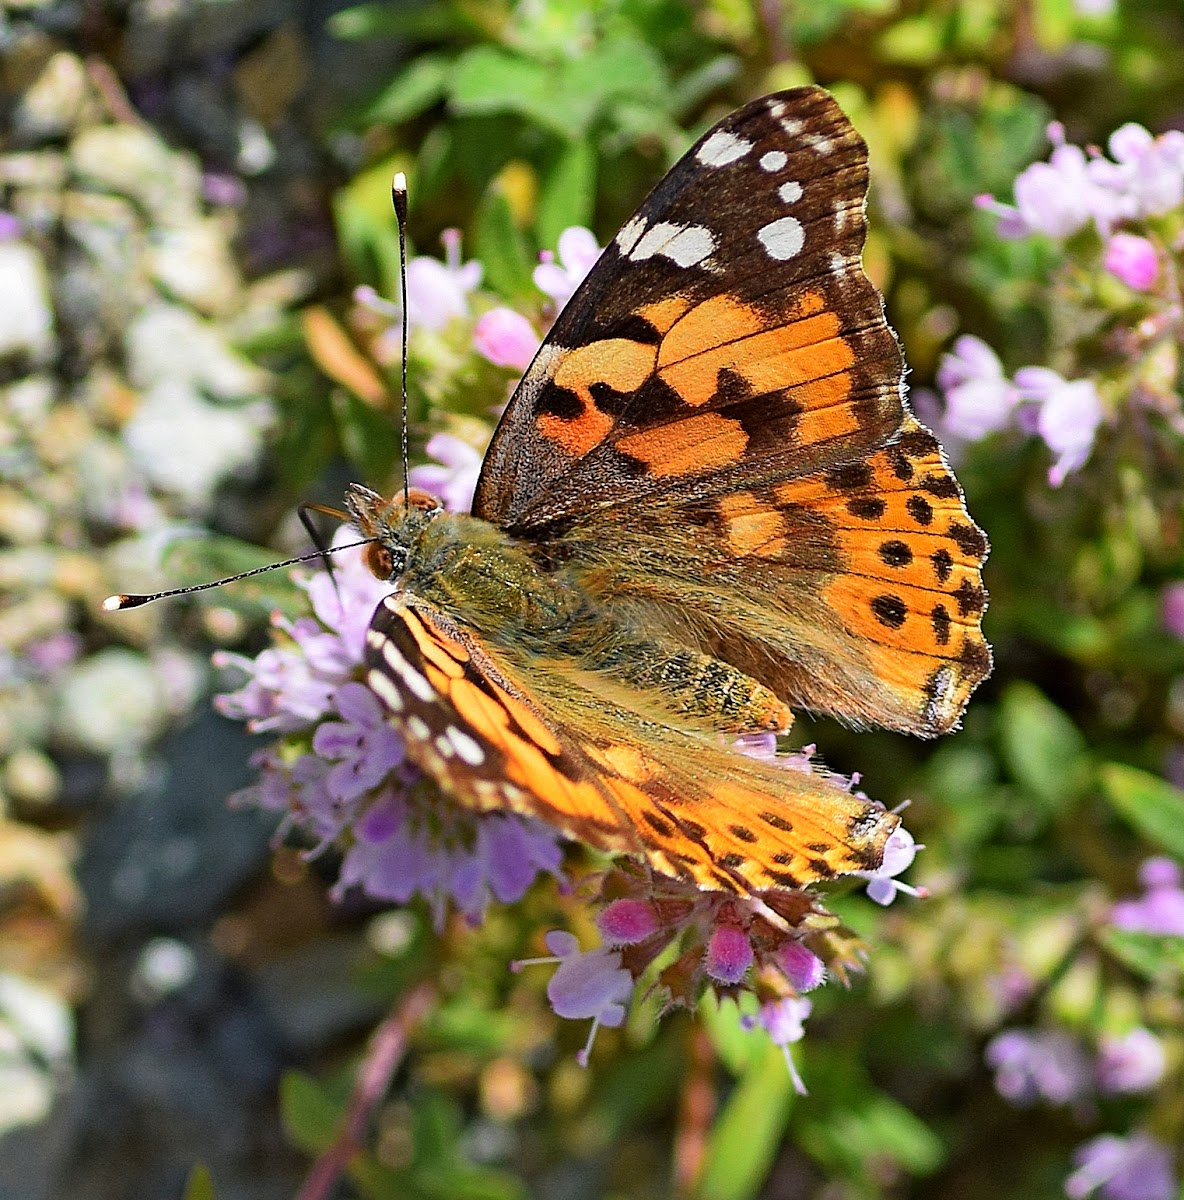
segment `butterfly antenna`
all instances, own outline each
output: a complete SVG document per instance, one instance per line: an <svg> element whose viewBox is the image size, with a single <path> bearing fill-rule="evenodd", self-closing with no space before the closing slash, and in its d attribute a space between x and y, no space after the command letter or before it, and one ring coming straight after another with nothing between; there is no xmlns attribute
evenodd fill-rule
<svg viewBox="0 0 1184 1200"><path fill-rule="evenodd" d="M400 276L402 369L401 378L401 439L404 503L409 509L409 454L407 365L408 349L408 320L406 230L408 211L406 175L402 172L396 172L392 185L392 199L397 221L399 245L399 272Z"/></svg>
<svg viewBox="0 0 1184 1200"><path fill-rule="evenodd" d="M330 554L370 544L376 539L371 538L335 547L322 548L310 553L242 572L210 582L173 589L151 594L121 594L109 596L102 602L103 610L109 612L121 611L137 607L161 599L203 591L279 569L317 559L324 559Z"/></svg>

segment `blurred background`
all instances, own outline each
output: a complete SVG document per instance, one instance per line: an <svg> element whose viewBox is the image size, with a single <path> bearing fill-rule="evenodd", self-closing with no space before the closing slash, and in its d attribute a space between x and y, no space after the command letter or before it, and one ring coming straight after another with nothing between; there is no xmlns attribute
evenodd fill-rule
<svg viewBox="0 0 1184 1200"><path fill-rule="evenodd" d="M420 1027L335 1195L407 1200L701 1196L708 1200L904 1197L1180 1197L1184 1120L1184 548L1180 343L1184 180L1184 19L1179 0L498 0L344 5L288 0L5 0L0 5L0 387L0 1196L23 1200L265 1200L296 1195L313 1159L333 1142L366 1037L416 979L433 978L442 998ZM795 1098L779 1051L708 1014L657 1019L653 1003L599 1038L589 1071L574 1062L586 1031L553 1016L544 972L508 972L549 927L592 933L579 899L541 884L519 905L434 932L427 908L328 897L340 857L272 843L277 815L226 799L252 782L251 755L267 742L210 708L211 693L236 685L210 667L211 651L260 652L271 611L305 612L286 572L182 602L107 616L103 595L190 583L308 548L293 511L301 500L337 504L350 478L387 490L397 481L397 241L388 198L393 169L411 179L413 459L441 459L446 475L482 446L520 366L515 346L477 337L480 317L508 307L540 337L590 240L604 243L695 136L750 97L812 80L830 87L870 145L873 179L866 263L906 349L917 410L945 439L974 516L992 540L986 629L997 663L957 733L934 744L803 720L796 733L888 806L910 799L910 828L926 846L909 877L932 895L881 909L852 894L833 906L870 945L867 975L820 991L799 1057L811 1094Z"/></svg>

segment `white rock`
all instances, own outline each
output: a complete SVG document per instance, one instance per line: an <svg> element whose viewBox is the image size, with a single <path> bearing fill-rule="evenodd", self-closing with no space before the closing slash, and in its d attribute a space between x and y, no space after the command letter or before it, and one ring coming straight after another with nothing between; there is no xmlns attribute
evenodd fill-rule
<svg viewBox="0 0 1184 1200"><path fill-rule="evenodd" d="M21 241L10 241L0 245L0 355L25 352L37 358L45 354L52 348L54 323L45 268L41 255L35 248Z"/></svg>

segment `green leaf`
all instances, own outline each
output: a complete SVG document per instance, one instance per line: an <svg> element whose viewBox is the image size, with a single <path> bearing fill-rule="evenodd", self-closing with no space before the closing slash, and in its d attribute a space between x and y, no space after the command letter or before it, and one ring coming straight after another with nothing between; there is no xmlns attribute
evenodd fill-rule
<svg viewBox="0 0 1184 1200"><path fill-rule="evenodd" d="M815 1120L803 1126L800 1140L804 1149L830 1172L839 1172L857 1178L868 1173L870 1160L880 1157L915 1175L928 1175L939 1167L944 1157L944 1149L938 1136L921 1120L902 1105L884 1093L866 1090L848 1096L844 1102L835 1103Z"/></svg>
<svg viewBox="0 0 1184 1200"><path fill-rule="evenodd" d="M556 161L544 177L538 203L536 230L540 245L554 247L561 232L573 225L590 226L595 198L596 176L596 155L590 143L584 139L567 143L563 146Z"/></svg>
<svg viewBox="0 0 1184 1200"><path fill-rule="evenodd" d="M162 555L166 576L173 587L193 586L271 565L279 556L273 551L227 536L210 535L197 538L181 539L166 547ZM289 571L282 569L239 581L203 595L198 602L213 603L233 610L249 620L263 619L277 609L289 617L304 614L307 610L306 600L292 582Z"/></svg>
<svg viewBox="0 0 1184 1200"><path fill-rule="evenodd" d="M1107 927L1099 931L1099 941L1132 971L1150 980L1166 983L1184 978L1184 939L1177 936L1150 934Z"/></svg>
<svg viewBox="0 0 1184 1200"><path fill-rule="evenodd" d="M366 117L368 121L385 121L396 123L408 120L440 101L446 93L449 76L453 69L453 60L443 55L426 55L412 60L406 68L397 73L392 81L367 108Z"/></svg>
<svg viewBox="0 0 1184 1200"><path fill-rule="evenodd" d="M457 114L470 116L515 113L565 138L577 132L573 115L574 98L564 94L553 72L541 64L490 46L479 46L462 54L456 63L452 75L450 90L451 107Z"/></svg>
<svg viewBox="0 0 1184 1200"><path fill-rule="evenodd" d="M216 1200L213 1178L207 1166L198 1163L191 1171L186 1182L183 1194L183 1200Z"/></svg>
<svg viewBox="0 0 1184 1200"><path fill-rule="evenodd" d="M1103 791L1113 807L1144 836L1179 858L1184 859L1184 792L1157 776L1134 767L1116 763L1107 763L1100 768L1099 776Z"/></svg>
<svg viewBox="0 0 1184 1200"><path fill-rule="evenodd" d="M1088 770L1085 739L1069 718L1030 683L1014 683L1005 693L1000 706L999 725L1002 754L1012 774L1030 795L1044 802L1049 810L1056 811L1076 795L1085 785Z"/></svg>
<svg viewBox="0 0 1184 1200"><path fill-rule="evenodd" d="M398 435L392 414L371 406L341 387L333 392L333 413L337 421L341 444L348 458L356 465L359 475L381 489L388 482L393 482L393 467L401 452Z"/></svg>
<svg viewBox="0 0 1184 1200"><path fill-rule="evenodd" d="M794 1097L791 1081L781 1050L770 1042L765 1042L764 1051L745 1072L720 1113L708 1141L698 1194L704 1200L747 1200L758 1195L776 1155L787 1126Z"/></svg>
<svg viewBox="0 0 1184 1200"><path fill-rule="evenodd" d="M532 278L533 264L524 237L515 224L508 198L494 187L488 189L477 213L474 240L475 254L484 263L486 284L508 300L536 296Z"/></svg>
<svg viewBox="0 0 1184 1200"><path fill-rule="evenodd" d="M295 1144L309 1152L320 1153L332 1145L338 1134L349 1091L334 1092L323 1083L300 1071L290 1070L281 1079L279 1093L281 1116L287 1135Z"/></svg>

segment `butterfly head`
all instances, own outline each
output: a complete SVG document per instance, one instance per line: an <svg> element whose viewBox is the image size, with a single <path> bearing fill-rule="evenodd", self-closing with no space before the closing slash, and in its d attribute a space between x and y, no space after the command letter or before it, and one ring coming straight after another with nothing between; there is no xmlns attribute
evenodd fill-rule
<svg viewBox="0 0 1184 1200"><path fill-rule="evenodd" d="M410 488L405 497L402 491L389 499L359 484L351 484L347 491L346 505L353 523L360 529L365 537L374 539L366 549L366 564L376 577L385 582L392 582L403 574L413 546L424 529L445 510L440 499L419 488Z"/></svg>

